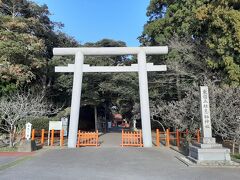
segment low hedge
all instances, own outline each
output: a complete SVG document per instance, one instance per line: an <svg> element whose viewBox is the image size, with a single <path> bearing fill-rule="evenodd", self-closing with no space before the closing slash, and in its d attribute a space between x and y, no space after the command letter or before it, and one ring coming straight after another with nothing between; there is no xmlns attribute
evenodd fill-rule
<svg viewBox="0 0 240 180"><path fill-rule="evenodd" d="M49 121L52 121L56 119L45 117L39 117L41 118L37 118L30 121L30 122L32 125L32 129L39 130L43 129L48 130L49 128Z"/></svg>
<svg viewBox="0 0 240 180"><path fill-rule="evenodd" d="M240 160L240 154L236 154L234 155L233 156L233 157Z"/></svg>

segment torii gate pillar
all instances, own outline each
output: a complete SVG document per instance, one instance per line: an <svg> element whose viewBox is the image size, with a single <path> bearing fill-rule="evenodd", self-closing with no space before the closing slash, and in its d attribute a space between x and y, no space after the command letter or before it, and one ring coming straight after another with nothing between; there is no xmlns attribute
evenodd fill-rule
<svg viewBox="0 0 240 180"><path fill-rule="evenodd" d="M146 54L168 54L168 46L162 46L160 47L138 47L134 48L120 47L92 48L54 48L53 53L55 55L75 55L75 64L70 64L66 67L55 67L55 72L74 72L72 95L71 107L70 122L69 130L68 145L69 148L76 148L78 125L79 119L80 105L82 84L82 80L83 72L138 72L139 78L140 103L141 109L141 117L142 127L143 141L144 147L152 147L151 125L150 116L148 84L147 71L166 71L167 69L165 65L154 65L151 63L146 63ZM138 64L130 66L116 66L112 67L106 66L90 66L84 64L84 55L128 55L130 54L136 54L138 58Z"/></svg>
<svg viewBox="0 0 240 180"><path fill-rule="evenodd" d="M71 108L70 117L68 141L68 147L70 148L74 148L76 147L78 127L80 110L81 91L82 87L83 68L84 56L81 52L77 52L75 56L75 65L74 69L73 86L72 91Z"/></svg>
<svg viewBox="0 0 240 180"><path fill-rule="evenodd" d="M144 51L142 51L138 53L138 67L139 85L140 99L141 117L142 130L143 140L144 147L152 147L152 143L151 126L150 116L149 101L148 85L147 68L146 59L146 55Z"/></svg>

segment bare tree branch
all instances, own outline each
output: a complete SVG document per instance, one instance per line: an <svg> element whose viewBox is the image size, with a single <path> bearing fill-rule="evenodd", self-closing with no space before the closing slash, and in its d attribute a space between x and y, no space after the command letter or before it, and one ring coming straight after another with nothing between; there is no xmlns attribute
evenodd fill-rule
<svg viewBox="0 0 240 180"><path fill-rule="evenodd" d="M48 110L48 106L49 107L47 103L44 99L42 95L33 95L29 92L25 93L21 93L17 92L19 93L14 94L11 96L1 97L0 102L0 128L9 133L10 137L10 146L13 146L14 144L15 139L15 135L21 131L26 122L27 117L28 118L32 118L32 119L45 115L49 114L51 112Z"/></svg>

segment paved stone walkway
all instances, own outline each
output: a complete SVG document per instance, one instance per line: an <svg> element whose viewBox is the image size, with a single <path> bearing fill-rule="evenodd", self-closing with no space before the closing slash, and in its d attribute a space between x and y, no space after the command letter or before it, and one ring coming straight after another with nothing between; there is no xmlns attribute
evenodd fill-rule
<svg viewBox="0 0 240 180"><path fill-rule="evenodd" d="M198 179L207 180L215 179L220 180L235 180L240 179L240 168L189 168L175 157L180 155L173 151L163 147L161 148L107 148L93 147L91 148L65 149L60 149L50 150L40 153L33 158L20 163L13 167L0 171L0 180L18 180L39 179L64 180L69 179L73 180L78 179L89 180L93 179L114 180L131 180L172 179L177 180L181 179L188 180Z"/></svg>
<svg viewBox="0 0 240 180"><path fill-rule="evenodd" d="M240 168L210 168L188 167L177 159L180 154L168 148L162 146L159 148L124 148L120 147L121 141L121 133L117 132L111 132L100 136L101 147L86 147L74 149L52 149L46 150L44 149L31 158L6 169L0 170L0 180L18 180L39 179L64 180L69 179L73 180L78 179L89 180L93 179L114 180L148 180L155 179L192 180L197 179L208 180L215 179L219 180L224 179L233 180L240 179ZM0 156L0 163L4 163L6 160L11 161L15 159L14 157L6 159L6 157L2 156L2 160Z"/></svg>
<svg viewBox="0 0 240 180"><path fill-rule="evenodd" d="M99 140L101 148L102 147L120 147L121 145L121 132L110 132L112 133L107 133L100 136Z"/></svg>

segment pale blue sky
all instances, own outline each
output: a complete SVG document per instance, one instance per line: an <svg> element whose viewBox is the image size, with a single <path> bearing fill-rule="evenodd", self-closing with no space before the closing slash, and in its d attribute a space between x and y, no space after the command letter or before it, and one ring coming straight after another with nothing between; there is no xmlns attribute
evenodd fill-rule
<svg viewBox="0 0 240 180"><path fill-rule="evenodd" d="M50 17L54 21L59 21L65 24L63 31L72 36L76 38L81 44L87 42L94 42L106 38L125 41L128 46L139 46L139 41L138 43L137 37L141 35L144 25L147 21L146 12L147 7L149 4L150 0L33 0L40 4L47 4L51 13L54 14Z"/></svg>

